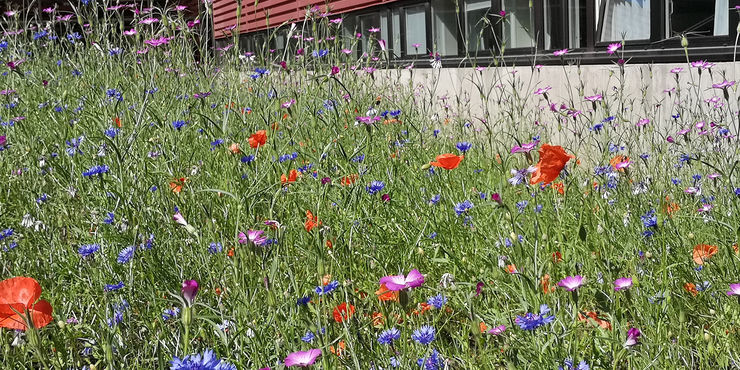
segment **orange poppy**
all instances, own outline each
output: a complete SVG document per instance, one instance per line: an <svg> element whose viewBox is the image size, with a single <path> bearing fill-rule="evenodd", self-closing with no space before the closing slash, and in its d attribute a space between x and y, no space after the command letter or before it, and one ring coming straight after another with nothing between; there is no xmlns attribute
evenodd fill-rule
<svg viewBox="0 0 740 370"><path fill-rule="evenodd" d="M687 292L692 294L693 296L697 296L698 294L698 290L696 289L696 285L693 283L687 283L689 282L685 283L683 287Z"/></svg>
<svg viewBox="0 0 740 370"><path fill-rule="evenodd" d="M515 264L510 264L506 266L507 270L510 274L518 273L517 266L516 268Z"/></svg>
<svg viewBox="0 0 740 370"><path fill-rule="evenodd" d="M565 151L561 146L553 146L545 143L539 150L540 158L536 166L536 169L530 181L531 184L536 184L542 182L546 185L550 183L557 178L569 160L575 158L574 156L567 153Z"/></svg>
<svg viewBox="0 0 740 370"><path fill-rule="evenodd" d="M281 175L281 184L285 185L286 184L293 183L297 180L298 174L298 172L294 169L290 171L288 176L286 177L285 173Z"/></svg>
<svg viewBox="0 0 740 370"><path fill-rule="evenodd" d="M671 216L680 209L680 206L676 203L674 202L670 202L670 197L666 195L665 199L665 203L663 205L664 212L670 216Z"/></svg>
<svg viewBox="0 0 740 370"><path fill-rule="evenodd" d="M553 253L552 256L553 263L557 264L558 263L562 261L562 256L561 252L557 251Z"/></svg>
<svg viewBox="0 0 740 370"><path fill-rule="evenodd" d="M52 313L53 309L49 302L45 300L39 300L42 292L41 286L35 279L27 277L16 277L0 281L0 327L9 329L20 330L27 330L27 325L26 321L28 320L34 328L41 328L47 325L53 320Z"/></svg>
<svg viewBox="0 0 740 370"><path fill-rule="evenodd" d="M446 154L439 155L436 157L436 161L429 163L433 166L437 167L441 167L445 169L450 170L457 168L460 163L464 158L463 154L459 156L451 153Z"/></svg>
<svg viewBox="0 0 740 370"><path fill-rule="evenodd" d="M114 117L113 119L114 125L115 123L117 127L120 128L122 127L122 125L121 121L119 117Z"/></svg>
<svg viewBox="0 0 740 370"><path fill-rule="evenodd" d="M241 153L241 151L238 143L232 143L229 147L229 151L233 154L237 154Z"/></svg>
<svg viewBox="0 0 740 370"><path fill-rule="evenodd" d="M419 304L419 308L412 311L412 314L418 316L423 313L432 309L433 306L430 305L425 302L423 302Z"/></svg>
<svg viewBox="0 0 740 370"><path fill-rule="evenodd" d="M739 253L740 253L740 248L739 248L737 243L734 243L732 247L736 255Z"/></svg>
<svg viewBox="0 0 740 370"><path fill-rule="evenodd" d="M693 258L694 262L700 265L703 265L704 261L708 259L717 253L718 249L716 246L704 244L699 244L694 247L693 252Z"/></svg>
<svg viewBox="0 0 740 370"><path fill-rule="evenodd" d="M480 322L479 323L479 329L480 333L485 333L488 329L487 325L482 321Z"/></svg>
<svg viewBox="0 0 740 370"><path fill-rule="evenodd" d="M387 288L385 284L381 284L379 289L375 292L379 300L384 301L398 301L399 299L399 295L398 291L392 291Z"/></svg>
<svg viewBox="0 0 740 370"><path fill-rule="evenodd" d="M585 317L580 311L578 314L578 320L582 322L589 322L592 320L600 327L607 330L613 330L610 322L606 320L599 318L596 312L585 311Z"/></svg>
<svg viewBox="0 0 740 370"><path fill-rule="evenodd" d="M265 144L267 139L267 135L265 130L259 130L248 138L248 142L249 142L251 148L257 148Z"/></svg>
<svg viewBox="0 0 740 370"><path fill-rule="evenodd" d="M352 317L355 312L355 307L347 302L344 302L335 307L333 313L333 317L336 322L340 323Z"/></svg>
<svg viewBox="0 0 740 370"><path fill-rule="evenodd" d="M372 323L374 327L382 327L384 323L384 316L382 313L378 312L373 312L372 317Z"/></svg>
<svg viewBox="0 0 740 370"><path fill-rule="evenodd" d="M175 179L169 183L169 186L174 193L178 194L181 192L184 185L187 180L187 178L183 177L181 178Z"/></svg>
<svg viewBox="0 0 740 370"><path fill-rule="evenodd" d="M551 185L551 187L557 191L560 195L564 195L564 186L563 182L559 182L557 183L553 182Z"/></svg>
<svg viewBox="0 0 740 370"><path fill-rule="evenodd" d="M346 351L346 345L344 341L340 340L338 343L337 348L333 347L335 346L330 346L330 352L335 355L340 357L343 356Z"/></svg>
<svg viewBox="0 0 740 370"><path fill-rule="evenodd" d="M626 156L620 155L616 155L609 162L612 167L616 170L622 171L625 169L621 166L619 166L620 164L631 161L630 160L630 158Z"/></svg>
<svg viewBox="0 0 740 370"><path fill-rule="evenodd" d="M322 284L323 286L327 286L332 280L332 276L331 274L327 274L322 277Z"/></svg>
<svg viewBox="0 0 740 370"><path fill-rule="evenodd" d="M348 186L354 184L359 177L359 175L357 174L352 174L341 178L340 184L344 186Z"/></svg>
<svg viewBox="0 0 740 370"><path fill-rule="evenodd" d="M551 287L550 285L551 279L549 274L545 274L542 278L541 280L541 284L542 288L544 294L548 294L553 292L557 289L555 287Z"/></svg>
<svg viewBox="0 0 740 370"><path fill-rule="evenodd" d="M307 232L309 232L315 227L321 225L321 221L316 217L308 210L306 210L306 220L304 224L304 227Z"/></svg>

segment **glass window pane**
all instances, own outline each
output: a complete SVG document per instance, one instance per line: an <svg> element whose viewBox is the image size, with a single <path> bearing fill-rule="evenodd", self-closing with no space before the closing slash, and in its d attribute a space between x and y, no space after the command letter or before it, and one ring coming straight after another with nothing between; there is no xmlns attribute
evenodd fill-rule
<svg viewBox="0 0 740 370"><path fill-rule="evenodd" d="M503 38L508 48L534 47L533 28L533 15L529 6L529 1L513 0L503 0L503 10L506 11L507 22L503 24Z"/></svg>
<svg viewBox="0 0 740 370"><path fill-rule="evenodd" d="M434 41L436 52L443 56L453 56L458 54L458 24L457 20L456 7L454 2L449 0L432 0L432 9L434 16Z"/></svg>
<svg viewBox="0 0 740 370"><path fill-rule="evenodd" d="M586 4L584 0L546 0L545 5L545 49L553 49L576 48L585 47L586 39Z"/></svg>
<svg viewBox="0 0 740 370"><path fill-rule="evenodd" d="M486 20L487 15L490 10L491 4L491 0L469 0L465 2L465 12L466 34L467 48L470 53L475 53L480 50L493 49L492 31L490 25Z"/></svg>
<svg viewBox="0 0 740 370"><path fill-rule="evenodd" d="M406 43L406 55L419 55L427 53L427 48L426 39L427 35L426 22L426 10L424 6L417 6L419 7L407 8L405 11Z"/></svg>
<svg viewBox="0 0 740 370"><path fill-rule="evenodd" d="M360 45L360 52L369 54L372 49L375 53L380 49L377 43L380 33L378 32L370 32L371 29L375 30L381 27L379 14L371 14L363 15L358 17L359 28L357 32L362 34ZM370 45L369 43L372 38L373 45Z"/></svg>
<svg viewBox="0 0 740 370"><path fill-rule="evenodd" d="M650 0L633 0L629 1L621 0L600 0L600 4L599 19L596 21L600 28L600 41L604 42L611 41L650 39Z"/></svg>
<svg viewBox="0 0 740 370"><path fill-rule="evenodd" d="M391 19L392 24L393 40L390 46L390 50L393 52L389 55L396 57L400 57L401 44L401 40L400 31L401 30L400 23L400 11L397 9L393 9Z"/></svg>
<svg viewBox="0 0 740 370"><path fill-rule="evenodd" d="M671 0L669 6L670 15L669 20L671 36L685 34L688 36L698 36L727 35L729 30L728 27L728 19L729 13L727 0L719 0L715 1L709 0L699 1L693 0Z"/></svg>

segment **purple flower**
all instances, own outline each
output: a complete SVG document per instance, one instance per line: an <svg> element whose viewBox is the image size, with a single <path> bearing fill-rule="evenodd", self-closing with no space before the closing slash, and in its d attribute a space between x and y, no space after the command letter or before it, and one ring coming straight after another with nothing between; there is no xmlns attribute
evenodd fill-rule
<svg viewBox="0 0 740 370"><path fill-rule="evenodd" d="M238 240L240 244L252 243L256 246L260 246L264 245L267 239L264 235L264 231L260 230L248 230L246 235L242 232L238 233L239 240Z"/></svg>
<svg viewBox="0 0 740 370"><path fill-rule="evenodd" d="M732 86L737 82L733 81L730 81L724 80L724 81L720 83L716 83L711 86L714 88L721 89L725 89Z"/></svg>
<svg viewBox="0 0 740 370"><path fill-rule="evenodd" d="M181 292L184 298L188 305L192 305L198 292L199 286L196 280L185 280L182 284Z"/></svg>
<svg viewBox="0 0 740 370"><path fill-rule="evenodd" d="M595 94L597 95L589 96L585 97L584 99L588 101L593 101L591 102L599 101L603 100L603 96L600 94Z"/></svg>
<svg viewBox="0 0 740 370"><path fill-rule="evenodd" d="M739 296L740 296L740 283L736 283L738 284L730 284L730 290L725 293L729 296L734 296L732 295Z"/></svg>
<svg viewBox="0 0 740 370"><path fill-rule="evenodd" d="M503 205L502 199L500 194L498 193L493 193L491 196L491 200L495 201L497 204L502 205Z"/></svg>
<svg viewBox="0 0 740 370"><path fill-rule="evenodd" d="M6 146L7 144L7 137L5 135L1 135L0 138L0 150Z"/></svg>
<svg viewBox="0 0 740 370"><path fill-rule="evenodd" d="M627 335L627 339L624 345L627 348L631 347L637 344L639 344L639 338L641 334L640 330L636 328L630 328L628 331Z"/></svg>
<svg viewBox="0 0 740 370"><path fill-rule="evenodd" d="M390 202L391 198L389 194L386 193L381 196L382 201L386 203Z"/></svg>
<svg viewBox="0 0 740 370"><path fill-rule="evenodd" d="M307 351L302 351L294 352L288 355L284 360L285 366L288 367L296 366L305 367L312 365L318 357L322 355L321 349L311 349Z"/></svg>
<svg viewBox="0 0 740 370"><path fill-rule="evenodd" d="M391 291L399 291L405 289L411 288L415 288L421 286L424 282L424 276L416 269L412 269L406 276L402 275L391 275L383 277L379 281L380 284L385 284L386 288Z"/></svg>
<svg viewBox="0 0 740 370"><path fill-rule="evenodd" d="M583 285L583 277L579 275L577 276L569 276L559 281L557 285L563 288L568 291L574 291Z"/></svg>
<svg viewBox="0 0 740 370"><path fill-rule="evenodd" d="M555 316L546 316L550 311L549 307L545 304L540 306L540 314L527 313L523 316L517 315L515 322L524 330L533 330L546 324L550 323L555 320Z"/></svg>
<svg viewBox="0 0 740 370"><path fill-rule="evenodd" d="M561 49L563 50L558 50L553 52L553 55L558 56L562 56L568 53L570 51L567 49Z"/></svg>
<svg viewBox="0 0 740 370"><path fill-rule="evenodd" d="M622 44L620 43L611 43L613 44L609 44L607 48L607 53L610 54L614 54L616 51L617 50L622 47Z"/></svg>
<svg viewBox="0 0 740 370"><path fill-rule="evenodd" d="M504 325L499 325L501 326L494 327L488 330L488 333L496 336L500 335L504 333L506 329L506 326Z"/></svg>
<svg viewBox="0 0 740 370"><path fill-rule="evenodd" d="M511 153L527 153L535 149L539 142L540 141L534 141L527 143L523 144L520 146L516 145L511 149Z"/></svg>
<svg viewBox="0 0 740 370"><path fill-rule="evenodd" d="M633 284L633 282L632 278L627 277L625 278L619 278L614 281L614 286L615 284L614 290L617 291L623 290L627 290L631 288Z"/></svg>
<svg viewBox="0 0 740 370"><path fill-rule="evenodd" d="M291 107L292 105L296 103L296 100L294 99L289 99L291 100L282 103L281 106L281 107L286 109Z"/></svg>
<svg viewBox="0 0 740 370"><path fill-rule="evenodd" d="M161 45L168 44L170 40L170 38L164 37L165 36L159 38L147 40L143 41L147 44L153 47L156 47Z"/></svg>

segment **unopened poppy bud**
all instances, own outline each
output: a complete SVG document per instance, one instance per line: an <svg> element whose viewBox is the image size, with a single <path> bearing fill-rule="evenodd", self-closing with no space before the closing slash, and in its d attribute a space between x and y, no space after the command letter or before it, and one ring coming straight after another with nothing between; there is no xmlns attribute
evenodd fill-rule
<svg viewBox="0 0 740 370"><path fill-rule="evenodd" d="M428 170L431 166L431 164L429 163L424 164L421 168L421 170Z"/></svg>
<svg viewBox="0 0 740 370"><path fill-rule="evenodd" d="M681 41L681 45L683 48L687 48L688 46L688 41L686 37L687 36L682 36Z"/></svg>
<svg viewBox="0 0 740 370"><path fill-rule="evenodd" d="M693 239L694 239L694 235L691 231L687 236L689 240L690 238L690 240Z"/></svg>

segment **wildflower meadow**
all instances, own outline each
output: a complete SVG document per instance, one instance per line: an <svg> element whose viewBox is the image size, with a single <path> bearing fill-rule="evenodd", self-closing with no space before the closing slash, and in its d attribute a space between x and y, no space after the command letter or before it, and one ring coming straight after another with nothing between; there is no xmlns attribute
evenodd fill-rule
<svg viewBox="0 0 740 370"><path fill-rule="evenodd" d="M278 26L290 36L284 49L243 50L236 35L215 46L208 31L210 8L196 15L184 6L157 8L82 0L36 13L18 8L2 16L0 110L0 365L5 369L277 369L288 367L327 369L727 369L740 367L739 147L738 92L733 69L723 70L685 46L687 61L670 67L660 99L637 93L645 86L628 86L630 73L640 73L620 54L630 43L611 44L601 52L613 57L608 81L573 75L567 49L545 55L561 66L509 66L503 54L493 54L486 65L471 57L468 78L480 103L469 103L460 95L441 95L434 79L444 70L435 52L404 65L392 62L376 28L347 35L340 31L341 18L321 7L307 10L308 21ZM543 73L568 75L567 83L553 87L542 83ZM366 37L370 50L356 51Z"/></svg>

